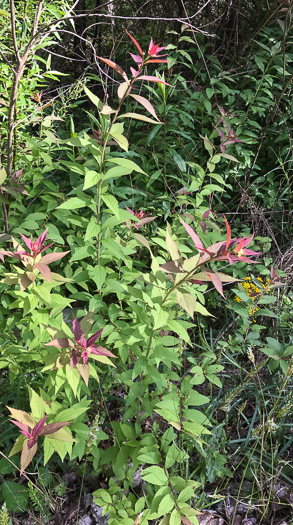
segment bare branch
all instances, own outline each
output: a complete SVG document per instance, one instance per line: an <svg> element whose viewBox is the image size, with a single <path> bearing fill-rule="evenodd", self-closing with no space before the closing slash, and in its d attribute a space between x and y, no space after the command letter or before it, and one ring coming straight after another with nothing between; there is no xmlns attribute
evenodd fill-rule
<svg viewBox="0 0 293 525"><path fill-rule="evenodd" d="M44 1L45 0L40 0L38 6L37 11L35 17L33 29L32 34L32 39L36 35L39 22L39 21L41 14Z"/></svg>
<svg viewBox="0 0 293 525"><path fill-rule="evenodd" d="M15 13L15 9L14 0L10 0L10 11L11 19L12 33L13 45L14 49L18 64L20 63L20 56L18 48L17 40L16 35L16 28Z"/></svg>

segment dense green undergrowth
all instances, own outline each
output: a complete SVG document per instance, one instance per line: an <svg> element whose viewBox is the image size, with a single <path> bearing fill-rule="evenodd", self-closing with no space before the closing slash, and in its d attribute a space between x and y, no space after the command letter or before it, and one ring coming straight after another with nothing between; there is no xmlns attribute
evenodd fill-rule
<svg viewBox="0 0 293 525"><path fill-rule="evenodd" d="M109 513L108 524L159 523L163 525L197 524L199 512L226 498L231 483L237 487L236 503L243 502L247 513L253 511L261 524L270 519L275 505L280 504L284 516L290 516L290 500L278 498L278 483L293 484L292 466L288 459L292 445L292 295L284 269L290 269L292 205L291 99L292 61L285 24L263 29L231 70L225 71L216 55L203 62L204 44L198 50L193 33L183 27L166 48L150 42L138 43L131 32L127 35L131 58L121 49L117 61L99 57L101 67L107 66L116 83L110 97L101 100L107 77L90 73L52 99L47 95L48 83L62 78L51 66L50 48L59 34L45 32L70 11L64 3L64 9L45 5L33 31L34 9L28 9L25 28L16 9L14 52L7 30L9 13L5 11L1 23L5 61L0 64L1 86L1 202L2 208L0 308L1 335L0 380L3 409L1 415L0 501L5 503L0 519L4 523L34 507L36 519L48 524L59 511L66 486L62 478L65 471L75 471L85 487L91 476L95 477L94 501ZM19 472L26 478L20 485Z"/></svg>

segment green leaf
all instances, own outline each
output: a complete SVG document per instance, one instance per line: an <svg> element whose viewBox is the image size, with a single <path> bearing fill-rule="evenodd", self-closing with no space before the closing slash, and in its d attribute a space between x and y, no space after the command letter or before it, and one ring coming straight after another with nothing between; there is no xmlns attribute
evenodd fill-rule
<svg viewBox="0 0 293 525"><path fill-rule="evenodd" d="M140 450L140 451L137 458L138 460L139 461L143 463L147 463L156 465L161 462L162 459L159 450L152 450L144 451L144 450L149 448L150 447L145 447Z"/></svg>
<svg viewBox="0 0 293 525"><path fill-rule="evenodd" d="M154 328L155 330L163 327L167 325L168 321L169 314L168 311L162 309L161 305L156 304L155 307L156 308L152 310L152 315L154 319Z"/></svg>
<svg viewBox="0 0 293 525"><path fill-rule="evenodd" d="M165 467L169 468L173 466L175 462L180 463L189 457L187 453L184 451L179 449L174 442L170 447L168 451L166 456Z"/></svg>
<svg viewBox="0 0 293 525"><path fill-rule="evenodd" d="M84 190L88 189L97 184L101 178L101 174L95 171L91 171L90 170L86 171L83 189Z"/></svg>
<svg viewBox="0 0 293 525"><path fill-rule="evenodd" d="M42 398L29 386L28 386L30 401L31 411L33 416L36 421L41 419L44 417L45 413L45 404Z"/></svg>
<svg viewBox="0 0 293 525"><path fill-rule="evenodd" d="M160 486L167 484L168 480L168 479L163 469L157 466L153 466L143 470L143 471L141 475L144 480L149 483Z"/></svg>
<svg viewBox="0 0 293 525"><path fill-rule="evenodd" d="M100 226L101 225L97 224L97 218L94 216L92 216L87 226L85 236L84 238L85 242L94 238L94 237L98 237L98 235L100 231Z"/></svg>
<svg viewBox="0 0 293 525"><path fill-rule="evenodd" d="M122 157L119 157L115 158L108 158L107 161L108 162L114 163L131 170L131 171L135 171L143 174L146 175L146 173L134 162L128 159Z"/></svg>
<svg viewBox="0 0 293 525"><path fill-rule="evenodd" d="M128 148L129 144L128 141L125 136L117 132L113 132L113 127L112 130L110 134L111 137L114 138L122 149L128 152Z"/></svg>
<svg viewBox="0 0 293 525"><path fill-rule="evenodd" d="M184 293L180 292L177 288L176 293L176 298L179 305L193 318L194 314L195 309L196 311L197 302L195 298L192 295L188 293Z"/></svg>
<svg viewBox="0 0 293 525"><path fill-rule="evenodd" d="M93 494L93 496L101 499L105 503L111 503L112 501L111 495L105 490L103 489L97 489Z"/></svg>
<svg viewBox="0 0 293 525"><path fill-rule="evenodd" d="M195 497L194 496L195 489L200 485L198 482L196 482L192 485L190 485L181 491L178 497L177 501L181 503L184 502L185 502L191 498Z"/></svg>
<svg viewBox="0 0 293 525"><path fill-rule="evenodd" d="M103 106L103 104L101 100L95 95L85 86L84 85L84 90L87 95L89 98L98 109L101 110Z"/></svg>
<svg viewBox="0 0 293 525"><path fill-rule="evenodd" d="M57 207L57 209L61 209L72 210L84 207L88 205L88 202L85 200L74 197L69 199Z"/></svg>
<svg viewBox="0 0 293 525"><path fill-rule="evenodd" d="M171 494L168 494L164 496L161 501L158 508L158 515L160 516L168 514L174 507L175 503L174 498Z"/></svg>
<svg viewBox="0 0 293 525"><path fill-rule="evenodd" d="M89 273L91 278L95 283L97 287L98 290L101 290L106 278L107 273L105 268L102 266L96 265Z"/></svg>
<svg viewBox="0 0 293 525"><path fill-rule="evenodd" d="M21 512L27 509L28 505L28 491L26 487L22 484L11 481L4 481L2 488L2 493L8 510L16 513Z"/></svg>
<svg viewBox="0 0 293 525"><path fill-rule="evenodd" d="M132 169L127 167L121 166L117 166L110 168L103 176L103 181L115 178L118 178L122 176L130 174L132 171Z"/></svg>
<svg viewBox="0 0 293 525"><path fill-rule="evenodd" d="M119 207L118 202L114 196L113 195L105 194L101 194L101 197L103 201L114 214L119 220Z"/></svg>
<svg viewBox="0 0 293 525"><path fill-rule="evenodd" d="M54 453L54 449L49 439L45 438L44 441L44 464L45 466L53 454Z"/></svg>
<svg viewBox="0 0 293 525"><path fill-rule="evenodd" d="M0 185L2 185L5 180L7 176L6 170L3 168L1 168L0 173Z"/></svg>
<svg viewBox="0 0 293 525"><path fill-rule="evenodd" d="M70 369L70 365L68 363L65 368L66 377L69 384L72 389L75 396L76 398L77 394L78 386L80 382L80 375L77 370L76 368Z"/></svg>
<svg viewBox="0 0 293 525"><path fill-rule="evenodd" d="M2 476L7 475L5 474L15 473L16 469L16 467L14 467L6 457L2 457L0 460L0 471Z"/></svg>
<svg viewBox="0 0 293 525"><path fill-rule="evenodd" d="M171 238L172 233L170 225L167 222L166 237L166 245L169 252L173 261L175 261L181 258L178 247L175 241Z"/></svg>
<svg viewBox="0 0 293 525"><path fill-rule="evenodd" d="M169 525L180 525L181 523L181 516L178 510L176 509L174 509L171 514L169 523L171 524Z"/></svg>
<svg viewBox="0 0 293 525"><path fill-rule="evenodd" d="M54 419L54 422L60 422L71 421L75 419L85 412L89 408L90 402L84 398L83 400L67 409L63 410L56 415Z"/></svg>

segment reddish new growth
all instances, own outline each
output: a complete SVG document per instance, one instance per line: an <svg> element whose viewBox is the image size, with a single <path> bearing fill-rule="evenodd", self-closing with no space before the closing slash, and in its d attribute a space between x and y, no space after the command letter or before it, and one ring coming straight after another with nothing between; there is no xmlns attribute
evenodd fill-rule
<svg viewBox="0 0 293 525"><path fill-rule="evenodd" d="M19 444L20 448L17 449L22 451L20 465L20 473L21 475L28 465L29 465L37 451L37 445L38 437L43 436L53 439L58 439L58 431L69 424L69 422L55 422L45 425L48 415L46 415L36 423L33 417L29 414L21 410L17 410L9 407L7 407L16 421L9 420L18 427L27 440ZM66 441L66 439L61 439L61 441ZM60 433L59 438L60 440Z"/></svg>
<svg viewBox="0 0 293 525"><path fill-rule="evenodd" d="M239 140L237 136L235 135L234 134L233 129L231 129L229 135L225 135L224 132L217 127L216 128L222 140L220 147L222 153L225 153L227 146L228 146L234 143L241 143L244 141Z"/></svg>
<svg viewBox="0 0 293 525"><path fill-rule="evenodd" d="M133 224L134 228L138 230L140 227L154 220L155 220L156 217L149 217L147 213L146 215L143 210L140 210L140 212L134 211L133 211L129 208L126 206L127 211L137 218L139 221Z"/></svg>
<svg viewBox="0 0 293 525"><path fill-rule="evenodd" d="M244 261L250 263L256 262L245 256L246 255L256 255L259 253L246 248L251 242L254 236L254 234L248 238L244 237L241 239L237 238L231 239L231 230L225 216L225 220L227 232L227 236L226 241L216 243L206 248L203 245L199 237L189 225L180 218L180 220L187 232L193 241L195 246L199 252L202 262L213 261L228 260L230 264L237 261Z"/></svg>
<svg viewBox="0 0 293 525"><path fill-rule="evenodd" d="M132 36L127 30L126 32L134 43L138 50L141 55L136 55L129 53L130 55L136 63L139 69L137 72L133 67L130 68L133 78L137 77L143 67L149 63L167 63L167 60L163 59L160 58L167 55L159 55L158 53L163 50L164 50L166 46L160 47L159 48L160 44L154 44L153 39L151 39L147 53L143 52L140 46L136 40Z"/></svg>
<svg viewBox="0 0 293 525"><path fill-rule="evenodd" d="M99 345L94 345L95 341L99 338L103 330L98 331L87 340L85 338L79 322L77 320L73 314L73 331L75 339L75 344L71 354L70 363L71 370L82 358L84 366L86 365L90 354L94 354L102 356L117 357L105 348Z"/></svg>
<svg viewBox="0 0 293 525"><path fill-rule="evenodd" d="M65 256L70 251L62 252L58 252L46 254L45 256L39 257L41 253L53 245L55 243L48 244L44 246L48 233L48 229L46 229L37 239L36 241L29 239L24 235L20 234L27 247L29 251L16 249L16 251L3 251L4 255L10 256L22 261L26 267L30 263L41 273L46 280L51 281L51 271L48 265L53 262L59 260ZM12 238L15 247L23 248L16 241Z"/></svg>
<svg viewBox="0 0 293 525"><path fill-rule="evenodd" d="M71 349L70 360L70 369L73 369L75 366L87 384L88 384L89 374L89 368L88 361L89 357L95 355L97 360L103 362L107 362L108 364L112 364L108 357L116 357L114 354L102 346L94 344L95 342L100 336L103 330L97 332L87 339L85 337L82 329L77 319L72 314L73 322L74 343L70 338L57 338L47 343L46 346L54 346L61 349Z"/></svg>
<svg viewBox="0 0 293 525"><path fill-rule="evenodd" d="M157 76L142 75L144 66L150 63L167 63L167 60L160 58L167 55L163 55L157 54L165 48L165 46L161 47L160 48L160 44L154 44L152 37L147 52L144 52L139 44L135 38L127 31L126 32L131 39L135 45L139 52L139 55L129 53L137 65L138 69L137 70L130 66L130 70L133 78L131 82L138 80L146 80L159 83L169 85ZM101 57L97 57L103 61L111 67L121 75L126 82L130 82L126 73L118 64L108 59Z"/></svg>

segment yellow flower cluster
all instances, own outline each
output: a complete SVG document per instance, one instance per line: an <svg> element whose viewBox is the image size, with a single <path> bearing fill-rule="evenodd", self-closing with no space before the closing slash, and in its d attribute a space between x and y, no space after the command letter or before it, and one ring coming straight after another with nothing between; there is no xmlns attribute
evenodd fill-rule
<svg viewBox="0 0 293 525"><path fill-rule="evenodd" d="M261 277L256 278L260 283L259 287L255 284L252 281L250 277L246 277L245 280L241 285L245 290L247 294L253 302L258 300L260 297L260 295L264 295L263 294L270 291L269 286L270 282L268 278L265 283ZM259 308L255 306L249 309L249 315L252 316ZM235 296L236 301L241 302L241 299L237 296Z"/></svg>

